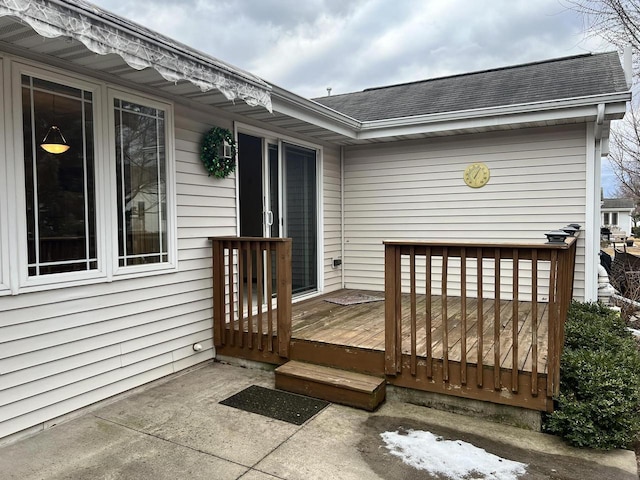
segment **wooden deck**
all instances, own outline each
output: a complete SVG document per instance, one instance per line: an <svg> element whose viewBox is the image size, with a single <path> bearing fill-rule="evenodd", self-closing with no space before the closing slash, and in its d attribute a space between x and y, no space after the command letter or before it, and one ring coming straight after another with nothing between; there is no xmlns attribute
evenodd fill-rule
<svg viewBox="0 0 640 480"><path fill-rule="evenodd" d="M291 360L354 371L384 378L388 384L425 391L539 410L553 411L553 397L559 395L560 367L566 315L571 298L575 262L576 236L563 243L535 243L531 244L397 241L385 242L385 292L339 291L294 303L291 294L291 240L244 237L219 237L212 240L213 256L214 342L218 355L243 358L280 365ZM327 302L328 297L363 294L380 297L379 301L348 305Z"/></svg>
<svg viewBox="0 0 640 480"><path fill-rule="evenodd" d="M441 311L441 296L432 296L431 358L427 358L427 341L425 315L426 296L417 296L416 367L412 369L409 337L411 333L410 295L402 295L403 313L402 371L394 376L386 375L388 383L415 389L539 410L550 410L553 402L547 395L547 359L548 329L546 305L538 304L538 322L533 321L530 302L518 301L518 357L516 370L512 370L513 301L500 300L500 368L495 368L494 300L483 301L484 319L481 336L478 332L476 299L467 299L467 316L466 357L462 357L462 322L460 297L447 297L447 334L448 348L445 362L443 325ZM292 304L290 351L287 358L385 377L385 304L384 300L347 306L331 303L327 299L353 294L365 294L382 298L385 293L356 290L341 290ZM286 362L269 348L269 343L275 345L278 333L276 324L268 332L268 313L264 307L243 319L241 328L238 320L225 328L225 345L219 349L219 354L278 364ZM537 370L532 369L533 330L536 330ZM274 319L277 313L274 308L271 313Z"/></svg>
<svg viewBox="0 0 640 480"><path fill-rule="evenodd" d="M334 298L353 293L359 293L384 298L384 292L374 292L354 290L342 290L293 304L292 319L292 340L302 340L385 352L385 302L381 301L345 306L328 302L326 298ZM479 344L482 350L482 365L494 366L494 331L495 305L493 301L483 301L484 323L482 331L479 336L477 321L477 301L471 298L467 302L467 322L466 359L477 359ZM534 327L537 331L538 372L546 374L547 362L547 342L548 334L545 308L538 312L538 320L535 326L531 313L531 302L520 301L518 307L518 319L519 345L526 345L532 337ZM461 361L461 331L462 325L460 297L447 297L447 317L448 357L449 361ZM512 336L513 308L512 301L501 300L500 305L500 368L512 370ZM443 323L441 314L433 314L432 319L431 338L433 358L443 358ZM426 357L426 322L418 316L417 343L417 356ZM526 372L532 372L532 348L519 350L517 369ZM406 294L402 296L403 308L403 337L408 340L410 333L410 296ZM417 310L425 319L426 296L418 296ZM441 312L441 296L432 296L432 312ZM404 341L402 354L411 354L408 348L410 341Z"/></svg>

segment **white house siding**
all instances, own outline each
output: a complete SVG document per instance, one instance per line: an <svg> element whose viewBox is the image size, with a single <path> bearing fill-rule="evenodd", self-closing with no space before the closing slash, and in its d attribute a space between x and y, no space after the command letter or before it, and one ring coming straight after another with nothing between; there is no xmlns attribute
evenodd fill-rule
<svg viewBox="0 0 640 480"><path fill-rule="evenodd" d="M586 134L584 125L528 129L372 145L347 148L345 155L345 256L344 263L346 287L383 291L384 287L384 240L414 239L418 240L537 241L544 240L544 233L570 223L585 224ZM463 181L463 171L472 162L483 162L492 170L488 185L478 189L469 188ZM579 239L574 294L578 298L584 297L584 239ZM449 280L455 285L455 276ZM492 282L485 282L489 288Z"/></svg>
<svg viewBox="0 0 640 480"><path fill-rule="evenodd" d="M208 237L236 234L235 175L223 180L207 177L199 158L200 141L203 133L213 126L233 129L230 120L211 116L175 104L176 186L179 272L10 296L0 296L0 439L27 428L40 428L49 420L206 360L213 358L211 249ZM341 288L341 271L331 267L331 259L340 256L340 171L339 148L324 145L322 184L324 234L324 289L329 291ZM192 348L193 343L201 343L204 349L197 354Z"/></svg>
<svg viewBox="0 0 640 480"><path fill-rule="evenodd" d="M210 236L236 234L235 182L233 177L223 180L208 178L199 160L199 143L203 132L215 125L231 129L230 122L189 111L178 105L175 109L179 272L141 278L17 295L0 297L0 438L44 422L113 395L212 358L214 354L212 338L212 288ZM197 354L191 347L199 341L204 349Z"/></svg>
<svg viewBox="0 0 640 480"><path fill-rule="evenodd" d="M342 288L342 276L341 267L333 268L332 259L341 257L341 182L340 153L339 149L324 147L323 152L323 212L324 234L324 291L329 292Z"/></svg>

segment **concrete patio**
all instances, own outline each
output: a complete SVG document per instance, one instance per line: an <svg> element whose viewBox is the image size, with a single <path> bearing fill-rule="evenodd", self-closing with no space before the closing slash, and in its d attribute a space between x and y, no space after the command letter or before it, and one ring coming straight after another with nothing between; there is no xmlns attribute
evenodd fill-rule
<svg viewBox="0 0 640 480"><path fill-rule="evenodd" d="M209 362L201 367L99 408L33 436L0 448L0 476L4 479L231 479L256 480L281 479L429 479L429 474L404 464L384 447L380 434L397 428L427 430L450 439L464 440L502 457L528 464L526 479L637 479L635 456L630 451L596 452L569 448L555 437L468 417L403 403L392 398L375 412L370 413L332 404L302 426L298 426L221 405L219 401L251 385L273 387L273 372Z"/></svg>

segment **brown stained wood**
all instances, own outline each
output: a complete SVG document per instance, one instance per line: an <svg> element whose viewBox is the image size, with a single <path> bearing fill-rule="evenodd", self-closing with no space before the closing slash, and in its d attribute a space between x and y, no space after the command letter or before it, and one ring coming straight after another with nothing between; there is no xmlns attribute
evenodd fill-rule
<svg viewBox="0 0 640 480"><path fill-rule="evenodd" d="M509 336L504 336L501 342L502 359L501 360L501 368L517 370L522 368L527 355L523 350L529 350L531 346L527 344L531 337L531 321L530 317L532 304L529 302L520 301L518 307L517 316L515 321L511 320L507 326L511 326L511 331ZM514 349L514 345L522 345L522 348ZM517 356L513 357L516 352Z"/></svg>
<svg viewBox="0 0 640 480"><path fill-rule="evenodd" d="M467 290L466 286L467 280L467 259L466 248L462 248L461 253L461 312L460 312L462 324L461 329L460 350L461 372L461 384L466 386L467 382L467 304Z"/></svg>
<svg viewBox="0 0 640 480"><path fill-rule="evenodd" d="M370 302L372 303L349 306L339 306L332 310L333 319L324 324L325 332L321 334L324 341L331 343L384 349L385 345L384 330L373 326L376 322L376 316L380 315L381 305L377 302ZM350 311L345 315L341 315L341 311L347 307ZM304 335L314 334L315 332L307 329L304 333ZM328 333L327 329L332 329Z"/></svg>
<svg viewBox="0 0 640 480"><path fill-rule="evenodd" d="M277 327L278 353L281 357L288 358L292 327L292 288L291 257L291 239L285 239L289 241L278 243L276 251L277 259L277 283L278 287L277 296Z"/></svg>
<svg viewBox="0 0 640 480"><path fill-rule="evenodd" d="M254 332L253 309L253 242L249 242L242 245L246 250L246 254L247 282L247 330L252 333ZM249 349L253 349L253 335L249 335L247 345Z"/></svg>
<svg viewBox="0 0 640 480"><path fill-rule="evenodd" d="M444 380L448 382L449 376L448 361L449 351L448 330L448 326L447 293L448 256L448 252L447 247L443 248L442 261L442 318L442 339Z"/></svg>
<svg viewBox="0 0 640 480"><path fill-rule="evenodd" d="M432 256L442 256L443 249L447 248L450 256L455 256L459 257L461 248L469 248L484 249L482 256L485 258L494 258L493 255L496 249L505 248L501 258L508 259L514 248L525 252L534 250L538 250L538 256L540 260L549 260L551 252L556 252L570 249L575 246L578 237L568 237L565 244L551 244L543 242L519 243L487 242L465 241L424 241L414 240L392 241L384 241L382 244L399 248L404 256L408 253L408 249L413 246L417 254L424 255L425 248L431 248ZM521 259L531 259L525 253L525 256L521 255ZM470 254L473 255L473 250L470 250Z"/></svg>
<svg viewBox="0 0 640 480"><path fill-rule="evenodd" d="M275 382L276 388L325 400L371 411L375 410L385 397L386 385L385 379L323 366L294 361L290 361L275 370Z"/></svg>
<svg viewBox="0 0 640 480"><path fill-rule="evenodd" d="M494 388L498 389L501 387L500 380L500 333L501 329L500 302L501 272L501 249L496 248L494 253L495 265L495 271L494 276L495 280L494 289L494 297L495 301L494 314L494 338L493 342L494 354Z"/></svg>
<svg viewBox="0 0 640 480"><path fill-rule="evenodd" d="M384 249L392 251L393 264L392 289L386 288L386 302L364 306L331 307L330 314L322 314L323 307L305 302L302 309L279 304L275 312L277 324L269 336L269 326L259 319L262 310L257 311L258 324L252 321L244 328L244 315L229 324L228 339L236 332L239 342L267 342L276 336L279 354L285 338L295 338L296 330L309 337L320 337L316 341L343 342L344 353L356 348L362 351L380 352L384 370L388 371L388 330L394 332L392 376L419 378L423 369L429 383L442 384L437 388L472 389L479 391L493 390L502 399L508 391L516 400L528 396L546 404L544 408L549 409L549 391L555 392L559 383L559 363L563 334L564 320L572 286L568 279L574 264L575 240L569 240L568 247L552 246L538 247L482 245L446 244L416 242L387 244ZM519 288L520 264L531 259L533 275L533 302L521 301ZM447 276L451 256L461 258L462 298L449 295ZM549 304L538 302L538 264L541 260L551 265ZM492 258L496 267L493 299L485 301L482 282L482 260ZM478 262L478 300L468 299L466 261L475 256ZM501 259L513 259L511 300L501 300ZM442 257L441 296L431 295L431 256ZM417 256L428 255L425 295L418 295L416 275ZM240 289L245 278L252 279L254 265L262 278L262 269L250 254L239 256L239 262L246 262L240 270ZM405 295L401 291L401 265L402 255L409 255L409 282L411 290ZM248 316L252 315L252 294L246 305ZM262 248L250 246L249 250L262 255ZM534 370L534 356L537 375L527 372L527 366ZM247 248L248 242L238 241L238 248ZM490 369L495 375L486 378L483 372ZM283 320L283 308L288 315L289 324ZM478 366L468 361L473 357L478 357ZM537 395L541 387L548 395ZM393 315L390 323L387 314L390 310ZM547 383L544 372L550 372ZM278 286L282 277L277 273ZM238 308L243 308L245 302L241 301ZM245 288L252 289L250 281Z"/></svg>
<svg viewBox="0 0 640 480"><path fill-rule="evenodd" d="M244 257L245 259L243 244L237 241L236 246L238 258L238 295L239 299L238 304L238 326L237 335L238 345L242 348L244 339L243 337L245 319L244 314L244 297L245 299L244 291L245 279ZM234 333L232 330L231 339L231 345L235 345L234 338Z"/></svg>
<svg viewBox="0 0 640 480"><path fill-rule="evenodd" d="M512 317L512 343L511 347L512 353L512 371L511 386L512 392L517 393L518 391L518 371L517 373L519 355L518 342L519 329L522 324L518 313L519 301L519 254L518 250L514 250L513 255L513 273L512 286L513 284L512 301L513 308Z"/></svg>
<svg viewBox="0 0 640 480"><path fill-rule="evenodd" d="M458 343L461 334L460 329L460 297L447 297L445 306L444 297L439 300L432 300L432 302L441 304L440 312L446 312L447 318L446 322L442 316L436 317L436 325L439 327L433 331L433 356L439 358L444 358L444 352L447 345L448 356L457 355L453 347ZM446 323L446 339L444 325Z"/></svg>
<svg viewBox="0 0 640 480"><path fill-rule="evenodd" d="M502 351L501 343L503 335L499 335L497 345L495 341L496 318L498 323L497 327L500 332L505 331L508 333L507 338L504 342L504 345L510 345L511 307L511 301L501 301L498 312L495 309L495 302L486 303L487 307L484 312L485 322L483 336L485 340L484 342L483 363L486 366L491 365L495 367L496 350Z"/></svg>
<svg viewBox="0 0 640 480"><path fill-rule="evenodd" d="M557 351L556 340L557 316L556 276L558 267L558 260L557 252L552 252L550 269L549 292L548 323L549 321L548 334L548 375L549 381L547 385L547 397L553 397L556 393L557 386L555 383L555 374L556 366L559 371L559 362L556 356Z"/></svg>
<svg viewBox="0 0 640 480"><path fill-rule="evenodd" d="M315 341L301 340L293 338L291 343L290 354L290 360L296 360L374 375L381 376L385 376L384 369L385 361L384 350L374 350L349 346L344 346Z"/></svg>
<svg viewBox="0 0 640 480"><path fill-rule="evenodd" d="M395 356L396 360L396 372L400 374L402 367L400 360L402 356L402 321L398 319L402 319L402 297L401 274L401 250L396 248L394 252L395 256L396 273L395 280L395 285L394 289L395 293L395 318L396 332L395 336L396 340L395 345L396 352Z"/></svg>
<svg viewBox="0 0 640 480"><path fill-rule="evenodd" d="M416 370L417 357L416 354L417 318L417 302L416 279L416 268L415 251L411 248L410 259L410 291L411 299L410 304L411 324L410 328L411 344L410 346L411 350L411 373L415 376Z"/></svg>
<svg viewBox="0 0 640 480"><path fill-rule="evenodd" d="M385 383L384 378L374 376L331 367L305 362L291 360L276 369L276 374L282 374L296 378L311 378L317 382L334 385L347 390L371 393Z"/></svg>
<svg viewBox="0 0 640 480"><path fill-rule="evenodd" d="M460 397L525 408L540 411L552 411L554 402L543 394L546 388L546 376L541 376L538 381L540 390L538 395L531 395L531 378L529 374L521 374L519 380L523 390L516 395L507 389L494 386L490 368L484 368L488 371L482 376L486 379L486 386L479 388L471 385L476 385L479 374L477 365L468 365L469 385L460 387L453 386L460 384L460 366L458 362L450 362L450 382L445 382L443 378L443 371L442 360L434 360L433 370L434 374L433 380L429 380L426 376L426 366L424 361L418 363L417 375L410 375L407 368L403 373L395 377L387 377L388 383L402 387ZM510 371L501 371L500 384L505 384L509 382ZM406 355L402 360L404 366L408 367L409 359Z"/></svg>
<svg viewBox="0 0 640 480"><path fill-rule="evenodd" d="M425 296L426 294L425 303L425 344L427 363L427 377L432 378L432 361L432 303L431 301L432 297L431 287L432 271L432 262L431 251L429 247L427 247L425 253L426 257L425 274Z"/></svg>
<svg viewBox="0 0 640 480"><path fill-rule="evenodd" d="M382 351L385 350L384 302L377 302L348 306L342 306L323 301L324 297L338 295L340 291L325 295L294 304L293 338ZM493 335L494 302L481 302L477 299L470 299L467 303L467 359L476 358L479 341L484 337L483 361L485 365L493 365L493 347L492 343ZM459 297L449 297L447 309L449 313L449 360L460 361L460 350L461 326L460 309L461 301ZM433 317L432 336L435 347L432 352L442 359L441 296L435 295L430 298L437 315ZM504 299L501 303L500 316L509 328L513 308L510 301ZM491 321L485 322L483 335L478 335L477 309L480 302L483 306L483 316ZM410 355L408 332L411 320L407 313L403 318L403 327L407 348L403 349L403 354ZM529 302L522 301L518 310L522 319L530 309ZM426 334L425 328L418 328L417 343L423 345ZM408 310L411 299L409 294L402 294L403 310ZM421 312L426 302L425 295L417 295L417 307ZM505 343L501 350L510 359L510 344ZM417 356L426 358L426 347L417 348ZM523 364L528 351L522 351L519 364ZM377 295L381 293L355 290L359 293ZM308 325L308 319L313 319L313 325ZM527 316L525 324L531 319Z"/></svg>
<svg viewBox="0 0 640 480"><path fill-rule="evenodd" d="M387 375L395 375L397 372L397 355L396 344L398 341L397 337L396 322L397 309L396 308L396 294L397 282L396 278L399 272L400 266L396 264L396 248L392 246L385 246L385 350L385 371Z"/></svg>
<svg viewBox="0 0 640 480"><path fill-rule="evenodd" d="M537 324L538 330L535 345L537 345L538 355L537 361L535 365L535 369L537 373L547 375L548 371L548 351L547 347L548 337L548 303L543 303L538 305L538 320ZM533 372L534 368L533 359L533 344L524 358L524 361L522 371ZM529 321L533 322L532 317Z"/></svg>
<svg viewBox="0 0 640 480"><path fill-rule="evenodd" d="M538 273L537 252L535 249L532 253L532 302L531 317L532 325L531 336L532 380L531 391L532 395L537 395L538 389L537 379L538 367L538 344L537 340L538 336ZM524 370L525 366L523 364L522 369Z"/></svg>
<svg viewBox="0 0 640 480"><path fill-rule="evenodd" d="M483 342L484 320L483 299L484 295L483 286L483 250L480 246L477 250L477 297L478 301L477 312L477 336L478 340L477 353L477 358L478 372L477 383L478 387L483 387L483 382L484 369L483 366L483 350L484 346Z"/></svg>
<svg viewBox="0 0 640 480"><path fill-rule="evenodd" d="M228 253L227 257L228 261L228 275L229 297L229 321L232 325L235 321L235 307L236 301L234 296L234 292L235 278L233 269L234 265L233 254L234 251L231 245L228 245L226 249Z"/></svg>
<svg viewBox="0 0 640 480"><path fill-rule="evenodd" d="M362 305L342 306L323 301L325 297L339 295L340 291L303 301L293 305L293 319L290 358L375 374L382 374L385 370L384 336L385 324L384 316L385 308L384 302L374 302ZM477 304L482 303L485 317L493 320L494 302L479 302L477 298L468 301L468 359L474 358L478 342ZM432 378L426 377L426 348L417 351L417 378L424 374L423 382L430 383L426 390L454 394L455 389L442 388L436 384L442 381L442 358L432 358ZM360 335L369 335L370 341L367 345L376 344L377 348L354 346L354 342L344 341L344 345L322 342L326 335L333 335L334 330L339 328L341 322L354 329L360 323ZM480 390L493 389L491 341L486 342L487 364L484 368L486 374L480 374L474 361L467 364L467 386L461 385L462 389L477 389L478 377L489 375ZM533 396L531 392L533 379L526 367L527 360L523 357L530 352L521 349L523 355L518 362L526 366L519 373L520 392L504 402L504 389L496 392L496 403L518 404L522 403L519 399L526 391L528 396ZM312 330L312 335L308 335L308 329L303 328L300 332L306 339L300 338L297 329L297 322L304 327L306 319L312 317L318 322L330 315L332 320L330 325ZM459 351L459 343L450 349L450 386L456 385L458 375L462 376L454 365L458 360L452 354ZM539 310L541 339L546 341L546 312L539 309ZM511 302L502 300L501 318L508 319L512 313ZM545 402L546 377L541 368L537 382ZM448 297L448 311L453 313L461 302L459 297ZM266 349L262 352L255 350L237 356L250 359L258 359L257 353L269 354ZM485 336L487 340L493 338L493 321L488 321L485 326ZM507 386L512 374L510 369L501 369L502 383ZM398 376L410 375L410 352L403 354L407 371ZM418 311L422 311L427 302L425 295L417 295ZM435 294L431 299L437 312L441 311L441 297ZM440 331L441 315L434 317L434 333ZM521 315L532 308L528 302L523 301L519 311ZM403 294L402 300L406 312L411 299L410 294ZM483 394L465 394L459 395L493 401ZM281 363L282 359L277 355L270 363ZM377 292L356 291L364 294L381 295ZM530 314L522 328L527 328L531 318ZM333 342L342 342L339 335L335 335ZM410 324L410 315L405 315L406 324ZM361 313L355 316L350 312L356 309ZM426 327L420 333L426 338ZM367 307L366 314L362 313L362 307ZM225 355L231 355L230 351L226 348ZM543 352L545 347L541 345L539 349ZM418 341L422 342L422 337L418 335ZM457 328L450 328L451 333ZM387 379L393 383L392 377Z"/></svg>
<svg viewBox="0 0 640 480"><path fill-rule="evenodd" d="M214 339L214 346L221 347L224 343L223 332L224 334L224 325L226 321L225 302L224 258L224 254L221 241L212 241L213 272L213 323L214 329L213 333Z"/></svg>
<svg viewBox="0 0 640 480"><path fill-rule="evenodd" d="M257 332L262 333L263 331L263 313L262 309L263 301L263 280L264 276L263 263L263 253L266 249L266 245L257 241L256 258L257 293L257 306L258 310L257 314L258 320ZM263 350L263 335L258 335L258 350Z"/></svg>
<svg viewBox="0 0 640 480"><path fill-rule="evenodd" d="M286 361L275 352L270 352L266 350L260 351L256 349L250 350L245 347L227 344L221 347L216 349L216 357L222 357L226 356L236 358L240 358L253 361L261 362L278 365ZM254 343L258 341L257 336L259 334L253 334L254 338ZM231 331L227 329L226 333L229 338ZM249 336L248 332L243 332L243 336ZM243 344L247 345L247 340L243 339Z"/></svg>
<svg viewBox="0 0 640 480"><path fill-rule="evenodd" d="M267 350L273 353L273 267L271 257L272 248L268 248L267 251L267 322ZM266 243L270 246L272 244Z"/></svg>

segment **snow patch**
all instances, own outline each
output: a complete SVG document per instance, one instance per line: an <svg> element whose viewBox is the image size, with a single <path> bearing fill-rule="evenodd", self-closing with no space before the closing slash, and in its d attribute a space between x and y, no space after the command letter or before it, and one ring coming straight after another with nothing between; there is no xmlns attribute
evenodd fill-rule
<svg viewBox="0 0 640 480"><path fill-rule="evenodd" d="M628 327L627 326L627 330L629 330L632 334L633 335L637 337L640 337L640 330Z"/></svg>
<svg viewBox="0 0 640 480"><path fill-rule="evenodd" d="M391 454L401 458L404 463L418 469L427 471L433 475L443 475L452 480L517 480L519 476L525 474L527 465L522 463L501 458L471 444L460 440L446 440L429 432L409 429L382 433L381 436Z"/></svg>

